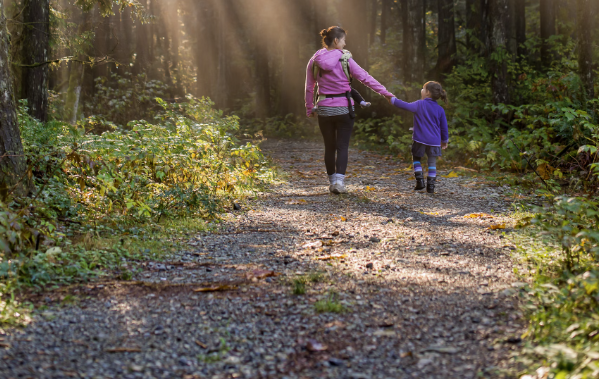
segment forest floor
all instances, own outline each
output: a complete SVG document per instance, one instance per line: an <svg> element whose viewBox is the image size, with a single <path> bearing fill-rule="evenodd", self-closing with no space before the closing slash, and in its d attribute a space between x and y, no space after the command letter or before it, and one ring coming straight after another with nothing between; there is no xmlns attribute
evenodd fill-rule
<svg viewBox="0 0 599 379"><path fill-rule="evenodd" d="M348 195L330 195L322 161L322 145L316 142L269 140L261 146L286 175L286 179L226 216L219 230L190 236L186 247L170 262L139 262L144 269L131 282L107 281L73 286L41 295L36 301L45 305L25 329L9 329L0 340L0 377L5 378L337 378L497 378L510 364L510 355L517 353L525 322L514 298L513 247L503 234L511 230L509 190L481 177L463 174L457 177L439 177L437 194L415 193L410 166L371 152L351 150L348 174ZM482 212L494 217L464 217Z"/></svg>

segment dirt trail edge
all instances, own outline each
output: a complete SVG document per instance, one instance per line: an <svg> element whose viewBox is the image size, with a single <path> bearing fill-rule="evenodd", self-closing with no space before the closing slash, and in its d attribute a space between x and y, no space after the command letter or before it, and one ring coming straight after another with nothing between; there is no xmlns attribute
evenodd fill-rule
<svg viewBox="0 0 599 379"><path fill-rule="evenodd" d="M274 186L226 217L223 229L218 233L190 236L188 248L173 262L148 262L132 283L118 282L85 285L71 291L80 300L71 306L51 305L37 315L26 329L8 329L0 339L0 378L373 378L502 378L499 370L507 366L511 351L517 351L523 325L513 301L511 247L501 235L503 224L510 225L510 219L500 214L509 209L509 199L502 193L507 189L464 176L439 178L437 195L414 193L410 168L369 152L350 151L348 195L331 196L323 169L321 144L313 142L267 141L261 146L289 176L286 184Z"/></svg>

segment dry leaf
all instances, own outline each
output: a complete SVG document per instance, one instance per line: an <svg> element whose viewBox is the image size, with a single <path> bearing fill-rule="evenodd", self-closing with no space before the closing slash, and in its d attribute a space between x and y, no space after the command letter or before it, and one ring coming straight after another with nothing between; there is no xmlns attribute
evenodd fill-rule
<svg viewBox="0 0 599 379"><path fill-rule="evenodd" d="M344 259L348 256L345 254L341 255L332 255L321 257L316 257L315 260L327 260L340 259Z"/></svg>
<svg viewBox="0 0 599 379"><path fill-rule="evenodd" d="M439 215L439 212L426 212L423 214L430 215Z"/></svg>
<svg viewBox="0 0 599 379"><path fill-rule="evenodd" d="M201 348L206 349L207 347L208 346L204 344L198 340L195 340L196 345L200 346Z"/></svg>
<svg viewBox="0 0 599 379"><path fill-rule="evenodd" d="M459 175L453 171L452 170L449 174L445 175L441 175L441 177L448 178L455 178L459 177Z"/></svg>
<svg viewBox="0 0 599 379"><path fill-rule="evenodd" d="M106 352L111 353L130 352L139 352L143 351L139 348L135 347L116 347L118 348L107 349Z"/></svg>
<svg viewBox="0 0 599 379"><path fill-rule="evenodd" d="M304 199L298 199L296 200L291 200L285 203L285 204L292 205L297 205L306 203L308 202Z"/></svg>
<svg viewBox="0 0 599 379"><path fill-rule="evenodd" d="M341 216L337 217L335 217L334 220L343 221L341 222L345 222L348 220L345 217Z"/></svg>
<svg viewBox="0 0 599 379"><path fill-rule="evenodd" d="M310 248L314 249L315 248L321 247L323 245L322 241L318 240L320 241L310 242L309 242L303 245L302 248L306 249Z"/></svg>
<svg viewBox="0 0 599 379"><path fill-rule="evenodd" d="M494 216L488 214L482 213L472 213L474 214L469 214L464 216L464 218L494 218Z"/></svg>
<svg viewBox="0 0 599 379"><path fill-rule="evenodd" d="M368 191L376 191L376 188L375 187L367 186L366 186L365 190Z"/></svg>
<svg viewBox="0 0 599 379"><path fill-rule="evenodd" d="M503 224L493 224L486 230L495 230L504 229L506 228L506 224L505 223Z"/></svg>
<svg viewBox="0 0 599 379"><path fill-rule="evenodd" d="M308 341L306 347L307 350L311 352L318 352L327 350L327 347L316 340L311 339L309 340Z"/></svg>
<svg viewBox="0 0 599 379"><path fill-rule="evenodd" d="M233 290L237 289L237 286L233 285L214 285L216 286L198 288L193 290L195 292L211 292L222 291Z"/></svg>
<svg viewBox="0 0 599 379"><path fill-rule="evenodd" d="M255 270L250 273L246 274L248 279L254 279L252 278L259 279L263 279L268 277L272 277L280 275L280 274L273 272L275 271L259 270Z"/></svg>

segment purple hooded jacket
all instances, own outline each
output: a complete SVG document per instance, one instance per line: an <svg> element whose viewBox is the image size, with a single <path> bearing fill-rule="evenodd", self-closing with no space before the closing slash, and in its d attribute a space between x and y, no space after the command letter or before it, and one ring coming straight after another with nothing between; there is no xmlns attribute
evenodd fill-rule
<svg viewBox="0 0 599 379"><path fill-rule="evenodd" d="M344 72L340 60L343 54L342 50L337 49L330 51L324 48L315 53L308 63L306 74L305 99L306 112L309 117L314 107L313 100L313 96L316 82L318 83L320 95L329 95L345 93L350 90L350 84ZM349 62L351 76L377 93L383 96L394 96L387 89L371 76L352 59ZM324 99L319 102L319 106L336 107L348 107L347 99L343 97L337 98L328 98ZM319 75L315 82L312 70L314 62L320 67L322 76Z"/></svg>

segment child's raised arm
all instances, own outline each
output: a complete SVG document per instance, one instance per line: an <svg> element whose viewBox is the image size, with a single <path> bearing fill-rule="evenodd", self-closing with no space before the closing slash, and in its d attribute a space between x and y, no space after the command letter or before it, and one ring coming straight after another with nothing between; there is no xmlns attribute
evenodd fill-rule
<svg viewBox="0 0 599 379"><path fill-rule="evenodd" d="M396 107L402 109L409 111L413 113L416 113L418 109L418 101L410 103L404 101L394 97L390 99L390 103Z"/></svg>

